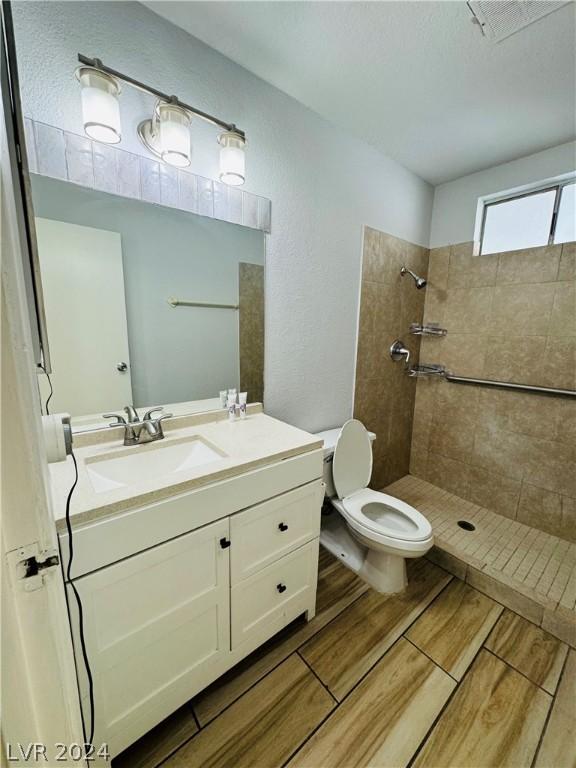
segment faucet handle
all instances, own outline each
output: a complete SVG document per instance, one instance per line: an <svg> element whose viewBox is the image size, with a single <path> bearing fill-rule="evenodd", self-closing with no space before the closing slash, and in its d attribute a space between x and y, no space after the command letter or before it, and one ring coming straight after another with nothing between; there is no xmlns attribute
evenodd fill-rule
<svg viewBox="0 0 576 768"><path fill-rule="evenodd" d="M161 407L154 407L148 410L145 414L143 418L143 421L147 421L152 419L152 415L156 412L162 412L163 410L163 406L159 406Z"/></svg>
<svg viewBox="0 0 576 768"><path fill-rule="evenodd" d="M159 422L160 422L165 419L174 417L172 413L164 413L166 414L162 414L157 420Z"/></svg>
<svg viewBox="0 0 576 768"><path fill-rule="evenodd" d="M118 414L111 413L101 415L104 419L108 418L113 418L117 420L107 425L110 427L122 426L126 425L126 421L124 417Z"/></svg>
<svg viewBox="0 0 576 768"><path fill-rule="evenodd" d="M127 415L127 419L128 423L137 423L140 421L139 416L136 410L133 405L128 405L124 407L124 410Z"/></svg>

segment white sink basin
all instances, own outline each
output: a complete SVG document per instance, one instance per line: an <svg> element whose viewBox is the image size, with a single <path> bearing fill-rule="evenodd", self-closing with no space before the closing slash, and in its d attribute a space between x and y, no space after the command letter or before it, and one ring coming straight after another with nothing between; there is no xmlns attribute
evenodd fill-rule
<svg viewBox="0 0 576 768"><path fill-rule="evenodd" d="M169 477L175 474L192 470L200 466L219 461L227 455L200 437L193 437L175 441L160 441L131 448L123 452L117 452L87 459L86 466L91 484L97 493L109 491L136 484L145 480L163 477Z"/></svg>

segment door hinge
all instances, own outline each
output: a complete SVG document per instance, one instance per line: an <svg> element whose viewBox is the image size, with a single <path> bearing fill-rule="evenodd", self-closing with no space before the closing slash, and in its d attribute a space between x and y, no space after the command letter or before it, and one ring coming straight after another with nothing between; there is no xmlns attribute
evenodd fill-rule
<svg viewBox="0 0 576 768"><path fill-rule="evenodd" d="M26 591L33 591L44 586L44 577L47 572L60 565L60 558L57 549L41 550L38 543L34 543L9 552L7 556L12 565L15 581Z"/></svg>

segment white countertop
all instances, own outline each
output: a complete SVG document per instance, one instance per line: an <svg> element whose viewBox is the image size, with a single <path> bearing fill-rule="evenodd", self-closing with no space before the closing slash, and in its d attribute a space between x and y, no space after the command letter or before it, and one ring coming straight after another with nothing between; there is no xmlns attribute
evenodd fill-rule
<svg viewBox="0 0 576 768"><path fill-rule="evenodd" d="M226 455L215 462L165 476L144 477L136 484L98 493L93 489L85 462L95 457L159 448L160 441L133 447L123 447L122 442L123 430L117 429L95 433L91 436L75 437L74 451L78 465L78 482L71 501L71 521L74 526L83 524L98 518L153 503L176 494L183 493L300 454L322 448L322 440L315 436L257 411L251 412L246 419L229 423L222 414L178 418L164 422L165 433L164 444L188 438L199 437L221 450ZM74 478L73 460L69 456L66 461L49 465L52 487L54 517L59 531L65 531L65 512L66 498Z"/></svg>

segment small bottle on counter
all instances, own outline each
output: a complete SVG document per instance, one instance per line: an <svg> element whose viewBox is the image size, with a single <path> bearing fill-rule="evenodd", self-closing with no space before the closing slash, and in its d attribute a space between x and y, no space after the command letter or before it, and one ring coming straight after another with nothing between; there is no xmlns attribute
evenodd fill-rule
<svg viewBox="0 0 576 768"><path fill-rule="evenodd" d="M245 419L247 415L247 392L242 392L238 394L239 404L240 419Z"/></svg>
<svg viewBox="0 0 576 768"><path fill-rule="evenodd" d="M227 404L228 392L227 390L223 390L219 392L220 404L221 409L227 408Z"/></svg>
<svg viewBox="0 0 576 768"><path fill-rule="evenodd" d="M236 419L236 395L231 395L229 394L227 399L228 419L229 422L234 422Z"/></svg>

